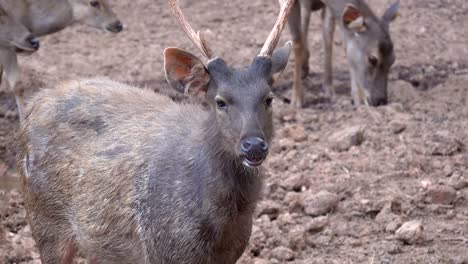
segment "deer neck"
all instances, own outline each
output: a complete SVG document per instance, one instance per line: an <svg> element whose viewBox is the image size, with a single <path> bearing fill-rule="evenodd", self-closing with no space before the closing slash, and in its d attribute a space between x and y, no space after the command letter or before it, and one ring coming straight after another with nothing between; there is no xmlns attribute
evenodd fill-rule
<svg viewBox="0 0 468 264"><path fill-rule="evenodd" d="M216 122L216 118L210 115L203 126L202 132L204 139L200 142L205 142L203 148L209 162L214 173L209 177L212 177L207 184L210 197L214 198L213 201L218 201L216 205L220 210L227 210L229 215L237 215L250 210L255 203L259 198L262 181L259 168L248 168L244 166L237 156L230 151L226 150L225 143L220 129Z"/></svg>

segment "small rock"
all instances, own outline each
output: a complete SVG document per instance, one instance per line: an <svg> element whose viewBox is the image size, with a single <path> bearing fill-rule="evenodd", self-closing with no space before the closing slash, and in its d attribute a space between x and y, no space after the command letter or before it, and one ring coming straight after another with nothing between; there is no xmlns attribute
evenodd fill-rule
<svg viewBox="0 0 468 264"><path fill-rule="evenodd" d="M422 242L424 238L424 228L420 220L414 220L412 221L406 222L395 232L397 239L398 239L408 244L416 244Z"/></svg>
<svg viewBox="0 0 468 264"><path fill-rule="evenodd" d="M271 252L271 257L274 258L275 258L281 261L289 261L294 259L294 252L290 249L286 247L282 246L281 246L274 248Z"/></svg>
<svg viewBox="0 0 468 264"><path fill-rule="evenodd" d="M393 233L402 225L402 221L401 217L396 217L391 221L389 222L385 228L385 231L389 233Z"/></svg>
<svg viewBox="0 0 468 264"><path fill-rule="evenodd" d="M458 178L452 177L449 183L450 187L454 188L456 190L461 190L467 188L468 188L468 180L467 180L463 178Z"/></svg>
<svg viewBox="0 0 468 264"><path fill-rule="evenodd" d="M440 131L435 134L427 136L423 139L423 153L435 156L450 156L460 151L462 146L459 140L456 139L450 132L446 131Z"/></svg>
<svg viewBox="0 0 468 264"><path fill-rule="evenodd" d="M271 221L277 218L280 213L280 205L277 203L270 200L265 200L267 201L263 201L258 204L258 212L257 218L262 216L263 215L267 215Z"/></svg>
<svg viewBox="0 0 468 264"><path fill-rule="evenodd" d="M320 216L312 219L306 226L308 232L310 232L314 233L322 231L329 223L329 221L328 216Z"/></svg>
<svg viewBox="0 0 468 264"><path fill-rule="evenodd" d="M331 193L327 191L321 191L314 195L306 197L304 201L304 210L307 215L314 216L318 216L326 214L335 209L338 205L339 199L338 195Z"/></svg>
<svg viewBox="0 0 468 264"><path fill-rule="evenodd" d="M329 143L331 148L337 151L345 151L349 150L353 146L359 146L364 140L364 130L362 126L354 126L352 127L346 128L342 131L336 132L329 137Z"/></svg>
<svg viewBox="0 0 468 264"><path fill-rule="evenodd" d="M406 129L406 125L401 123L397 121L392 121L389 123L392 133L397 134L401 133L402 132Z"/></svg>
<svg viewBox="0 0 468 264"><path fill-rule="evenodd" d="M434 185L436 186L431 186L425 194L427 202L434 204L448 205L452 204L455 200L457 195L456 194L456 190L451 187L443 185Z"/></svg>
<svg viewBox="0 0 468 264"><path fill-rule="evenodd" d="M289 150L293 148L294 148L294 141L288 138L282 138L278 140L278 144L274 144L273 146L274 148L274 152L278 152L279 153L283 151Z"/></svg>
<svg viewBox="0 0 468 264"><path fill-rule="evenodd" d="M290 213L285 212L287 213L281 214L279 215L277 219L276 219L279 225L283 228L294 223L294 220Z"/></svg>
<svg viewBox="0 0 468 264"><path fill-rule="evenodd" d="M268 264L270 263L266 260L264 259L256 258L253 260L253 264Z"/></svg>
<svg viewBox="0 0 468 264"><path fill-rule="evenodd" d="M402 206L400 202L393 199L392 200L387 202L376 216L375 219L376 222L386 225L391 222L398 218L402 211Z"/></svg>
<svg viewBox="0 0 468 264"><path fill-rule="evenodd" d="M285 197L284 200L286 203L290 213L298 213L302 214L303 212L304 207L303 202L304 199L302 194L301 193L293 192L288 192Z"/></svg>
<svg viewBox="0 0 468 264"><path fill-rule="evenodd" d="M429 180L422 180L421 182L421 186L423 189L427 189L432 186L432 182Z"/></svg>
<svg viewBox="0 0 468 264"><path fill-rule="evenodd" d="M309 188L310 184L310 178L303 174L297 174L297 173L287 177L282 181L281 180L280 186L289 191L301 192L305 187L305 189Z"/></svg>
<svg viewBox="0 0 468 264"><path fill-rule="evenodd" d="M289 122L296 121L296 117L297 113L294 109L287 108L284 108L279 111L279 115L284 122Z"/></svg>
<svg viewBox="0 0 468 264"><path fill-rule="evenodd" d="M306 233L302 226L296 226L289 230L288 235L288 240L289 242L288 247L295 251L295 252L299 252L305 249L306 247L305 237Z"/></svg>
<svg viewBox="0 0 468 264"><path fill-rule="evenodd" d="M395 243L394 243L390 245L389 245L387 249L387 251L388 253L393 255L397 254L402 253L402 249L401 249L400 245L399 245Z"/></svg>
<svg viewBox="0 0 468 264"><path fill-rule="evenodd" d="M299 125L292 125L286 128L286 136L292 138L294 141L299 142L305 141L308 137L308 136L303 126Z"/></svg>

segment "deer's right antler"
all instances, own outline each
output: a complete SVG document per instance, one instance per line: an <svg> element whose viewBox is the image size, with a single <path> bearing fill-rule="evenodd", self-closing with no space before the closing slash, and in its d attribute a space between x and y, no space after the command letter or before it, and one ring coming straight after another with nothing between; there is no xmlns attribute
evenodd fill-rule
<svg viewBox="0 0 468 264"><path fill-rule="evenodd" d="M292 8L295 0L280 0L281 8L280 12L273 28L264 44L259 56L266 56L271 57L271 56L277 45L282 31Z"/></svg>
<svg viewBox="0 0 468 264"><path fill-rule="evenodd" d="M213 59L213 52L208 46L206 41L200 32L195 32L188 22L183 13L179 5L178 0L169 0L169 5L177 21L187 35L193 43L202 53L205 56L209 59Z"/></svg>

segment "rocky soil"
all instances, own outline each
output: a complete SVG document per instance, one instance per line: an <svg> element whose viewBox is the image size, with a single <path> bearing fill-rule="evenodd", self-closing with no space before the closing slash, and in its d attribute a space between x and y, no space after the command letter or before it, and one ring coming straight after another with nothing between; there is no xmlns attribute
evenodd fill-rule
<svg viewBox="0 0 468 264"><path fill-rule="evenodd" d="M335 82L339 95L336 102L330 104L320 93L323 58L319 14L313 14L309 35L311 73L304 81L307 103L303 110L294 110L289 105L292 70L291 63L274 88L277 99L274 104L276 136L271 153L265 165L266 174L264 196L256 211L251 242L239 263L246 264L289 263L468 263L468 56L468 3L464 0L409 0L401 2L401 15L391 27L397 59L391 73L389 85L390 104L377 108L353 107L349 93L349 78L341 38L337 36L335 42ZM127 26L124 33L112 35L84 26L78 25L43 39L42 48L35 54L21 58L21 84L30 94L66 79L99 75L151 88L158 92L166 93L178 100L183 99L169 89L163 74L162 52L165 47L174 46L196 51L177 27L163 0L121 1L111 3ZM270 30L278 8L276 0L226 1L205 0L201 1L183 1L183 7L194 26L204 31L215 52L234 65L245 65L257 53ZM25 218L21 191L15 167L15 134L19 128L13 96L4 91L0 95L0 263L41 263ZM375 0L371 4L380 15L390 0ZM290 33L286 29L281 42L290 39Z"/></svg>

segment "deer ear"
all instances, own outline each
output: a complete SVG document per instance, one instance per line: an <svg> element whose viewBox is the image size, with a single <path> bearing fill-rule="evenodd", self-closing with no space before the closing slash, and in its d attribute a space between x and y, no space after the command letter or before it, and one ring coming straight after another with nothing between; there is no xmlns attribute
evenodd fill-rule
<svg viewBox="0 0 468 264"><path fill-rule="evenodd" d="M271 56L272 64L271 74L280 74L285 68L288 62L289 57L292 45L292 41L288 41L284 46L275 50Z"/></svg>
<svg viewBox="0 0 468 264"><path fill-rule="evenodd" d="M164 64L166 79L171 87L179 92L183 93L198 94L207 92L210 79L210 76L202 61L190 53L177 48L166 48L164 51Z"/></svg>
<svg viewBox="0 0 468 264"><path fill-rule="evenodd" d="M382 18L382 20L387 26L388 27L390 23L398 17L399 13L398 11L399 9L400 0L398 0L390 6L385 12Z"/></svg>
<svg viewBox="0 0 468 264"><path fill-rule="evenodd" d="M345 8L342 16L342 20L345 27L348 29L358 33L366 31L366 27L365 23L364 18L361 12L358 8L351 4L347 4Z"/></svg>

